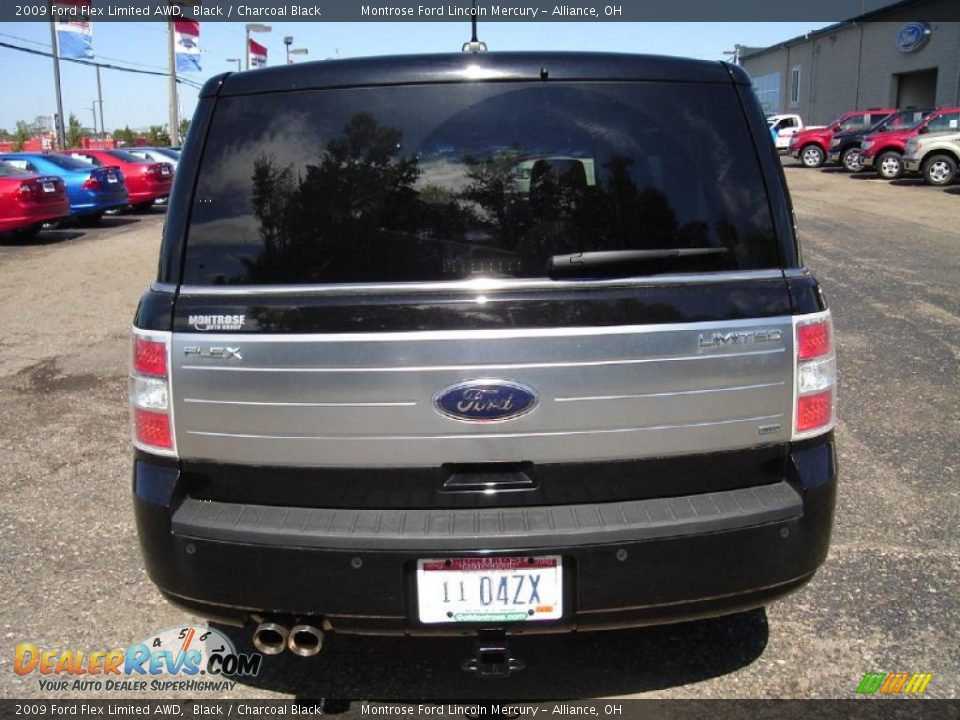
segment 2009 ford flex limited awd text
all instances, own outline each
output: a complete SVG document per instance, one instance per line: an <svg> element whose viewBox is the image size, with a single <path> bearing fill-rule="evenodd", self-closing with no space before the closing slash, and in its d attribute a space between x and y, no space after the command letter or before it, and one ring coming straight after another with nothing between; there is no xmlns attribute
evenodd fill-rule
<svg viewBox="0 0 960 720"><path fill-rule="evenodd" d="M834 444L836 366L830 315L817 282L802 263L783 173L746 73L723 63L613 54L505 53L378 58L308 64L214 77L201 93L171 196L157 279L140 302L134 325L131 397L135 449L134 504L147 569L166 597L194 613L248 627L261 651L314 654L325 633L441 634L538 632L626 627L724 614L762 605L807 583L828 552L837 475Z"/></svg>

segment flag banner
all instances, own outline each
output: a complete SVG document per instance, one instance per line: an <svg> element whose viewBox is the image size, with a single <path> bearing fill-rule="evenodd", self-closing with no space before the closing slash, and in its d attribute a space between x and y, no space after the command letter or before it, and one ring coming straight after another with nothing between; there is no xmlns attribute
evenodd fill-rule
<svg viewBox="0 0 960 720"><path fill-rule="evenodd" d="M58 54L63 58L93 59L92 43L91 0L56 0L52 8L52 13L56 21L56 27Z"/></svg>
<svg viewBox="0 0 960 720"><path fill-rule="evenodd" d="M185 19L174 21L176 53L176 72L197 72L201 71L200 59L199 36L200 32L199 23L194 20Z"/></svg>
<svg viewBox="0 0 960 720"><path fill-rule="evenodd" d="M258 43L250 38L248 47L249 61L249 69L256 69L266 67L267 63L267 56L268 52L266 47Z"/></svg>

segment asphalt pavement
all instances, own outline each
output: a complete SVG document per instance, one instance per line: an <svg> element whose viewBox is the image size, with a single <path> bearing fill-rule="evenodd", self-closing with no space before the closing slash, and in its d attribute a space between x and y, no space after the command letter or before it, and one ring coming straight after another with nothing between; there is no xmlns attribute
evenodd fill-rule
<svg viewBox="0 0 960 720"><path fill-rule="evenodd" d="M808 587L765 610L689 624L571 636L520 637L511 646L529 667L505 680L479 682L459 670L472 645L470 638L448 640L329 636L322 654L306 661L287 654L268 661L263 672L228 691L201 694L204 699L278 697L471 699L628 697L685 698L850 698L866 672L933 672L926 696L957 698L960 687L960 484L960 398L958 368L960 345L960 186L936 190L911 179L891 183L831 170L809 171L787 162L785 166L807 261L821 280L835 315L840 371L840 418L837 434L842 477L831 556ZM162 629L199 621L164 602L142 569L131 509L127 390L128 332L138 299L154 275L163 216L158 208L148 214L105 218L103 228L53 231L28 244L0 241L0 697L115 697L112 692L43 691L36 673L22 678L13 671L14 647L22 642L57 650L124 648ZM246 636L231 630L238 645L250 649ZM178 697L177 692L147 693L135 697Z"/></svg>

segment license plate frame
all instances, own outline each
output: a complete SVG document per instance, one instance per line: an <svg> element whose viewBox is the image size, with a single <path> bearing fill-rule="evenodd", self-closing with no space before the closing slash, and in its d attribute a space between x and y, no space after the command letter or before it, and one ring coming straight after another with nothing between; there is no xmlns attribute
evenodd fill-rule
<svg viewBox="0 0 960 720"><path fill-rule="evenodd" d="M43 193L56 193L56 186L55 182L51 181L42 181L41 185Z"/></svg>
<svg viewBox="0 0 960 720"><path fill-rule="evenodd" d="M423 624L513 623L540 622L562 619L565 607L563 560L559 555L536 556L432 558L417 560L415 581L416 599L416 618Z"/></svg>

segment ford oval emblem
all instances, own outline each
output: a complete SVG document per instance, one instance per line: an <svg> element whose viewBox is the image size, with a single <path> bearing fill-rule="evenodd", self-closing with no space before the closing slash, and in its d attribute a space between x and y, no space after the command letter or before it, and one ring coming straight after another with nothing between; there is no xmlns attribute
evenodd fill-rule
<svg viewBox="0 0 960 720"><path fill-rule="evenodd" d="M899 31L897 37L897 45L899 50L904 53L911 53L917 51L927 44L930 38L931 33L931 29L928 23L922 22L911 22L904 25Z"/></svg>
<svg viewBox="0 0 960 720"><path fill-rule="evenodd" d="M517 418L532 411L538 402L536 392L531 388L516 382L494 379L480 379L462 382L446 388L436 395L434 399L436 407L441 414L459 421L478 423L500 422Z"/></svg>

